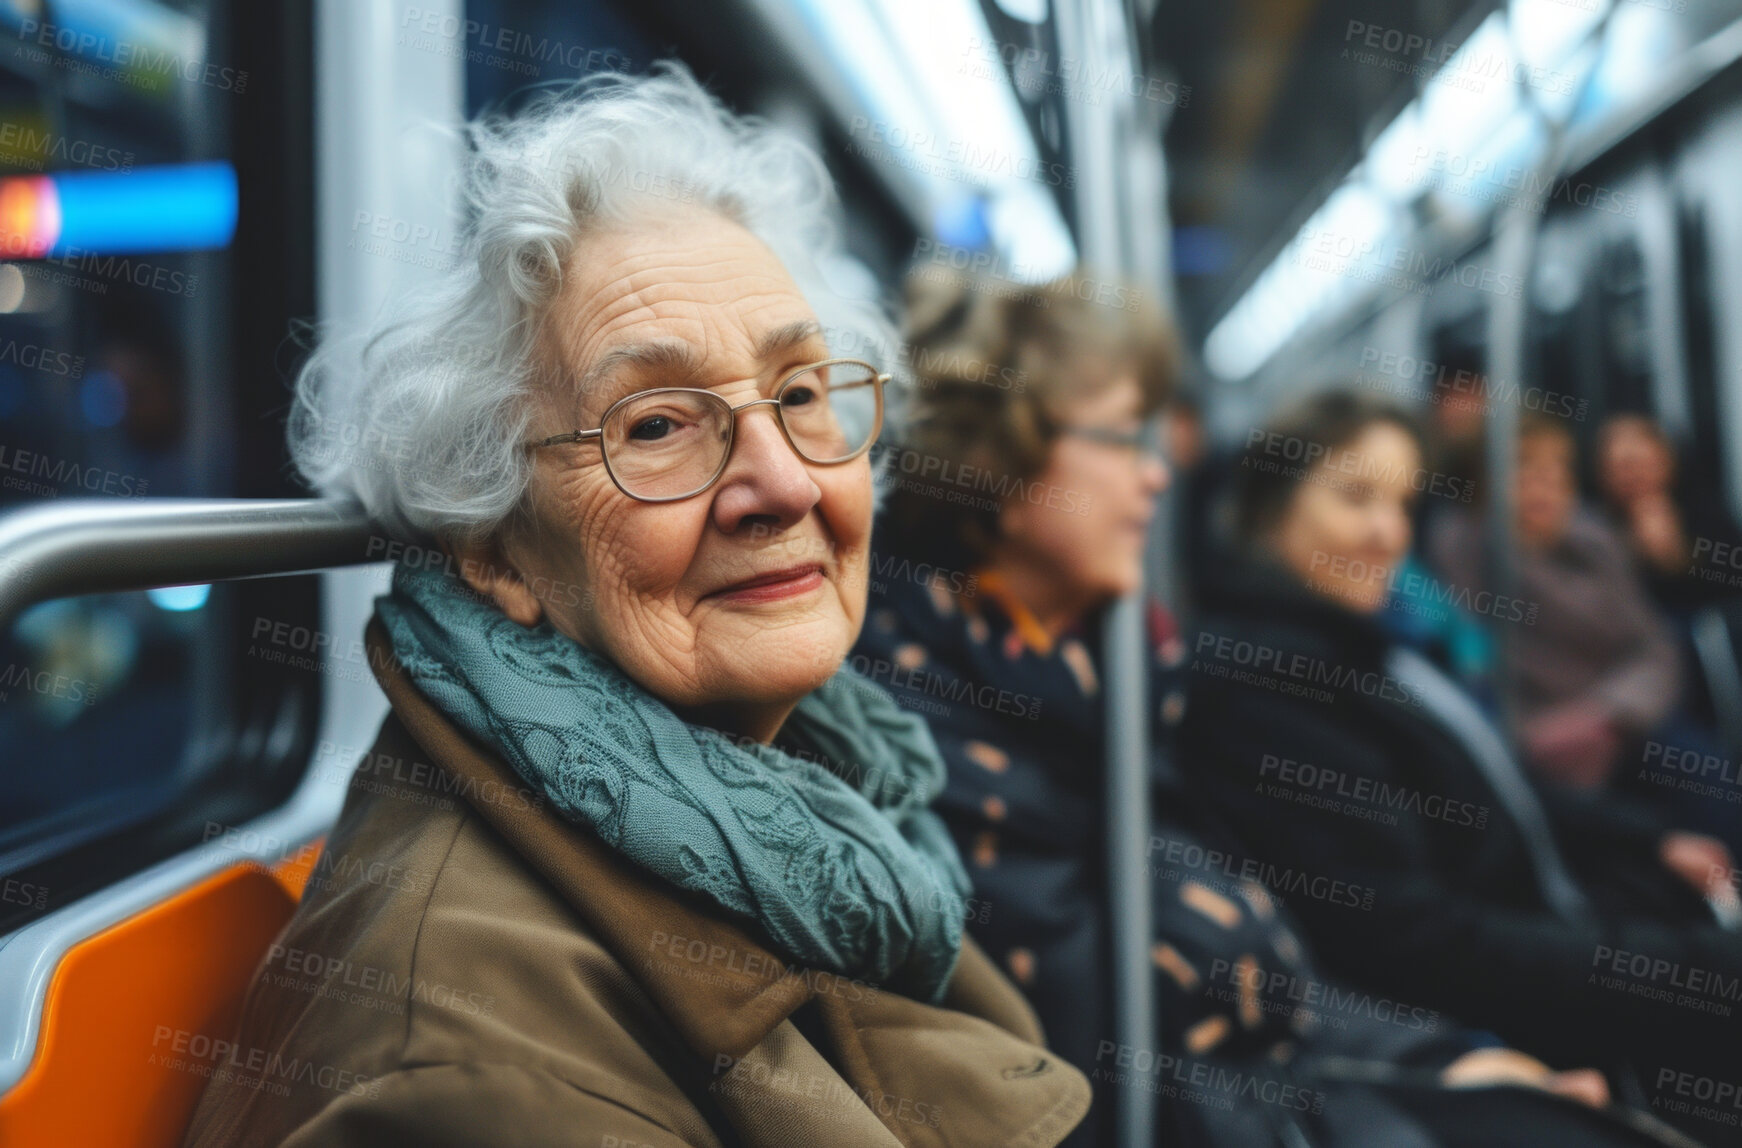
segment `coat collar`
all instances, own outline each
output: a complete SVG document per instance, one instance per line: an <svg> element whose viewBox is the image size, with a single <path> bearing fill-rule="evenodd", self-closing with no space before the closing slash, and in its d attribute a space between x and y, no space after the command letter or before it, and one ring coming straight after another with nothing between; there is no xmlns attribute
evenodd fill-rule
<svg viewBox="0 0 1742 1148"><path fill-rule="evenodd" d="M999 572L989 567L982 567L975 571L978 591L992 598L1010 619L1014 632L1029 651L1042 658L1050 656L1057 642L1056 637L1045 628Z"/></svg>
<svg viewBox="0 0 1742 1148"><path fill-rule="evenodd" d="M395 658L384 625L372 618L366 633L371 664L399 722L438 767L461 780L470 805L560 894L715 1074L713 1091L749 1148L776 1148L796 1141L829 1148L877 1144L929 1148L966 1141L1055 1146L1089 1109L1090 1087L1081 1074L1044 1050L1034 1011L969 938L965 941L941 1009L819 970L787 964L752 927L727 918L712 905L636 866L581 829L531 804L476 799L479 795L519 791L520 779L498 756L461 733L418 691ZM813 999L833 1055L807 1044L788 1018Z"/></svg>
<svg viewBox="0 0 1742 1148"><path fill-rule="evenodd" d="M640 869L588 833L541 808L506 802L475 802L477 812L551 883L625 968L634 975L691 1047L707 1056L742 1057L819 991L837 991L830 973L790 966L749 930L704 907L701 898ZM396 716L439 767L465 782L469 793L494 793L517 790L522 781L500 758L463 734L418 690L393 655L390 639L379 619L372 619L365 633L371 664Z"/></svg>
<svg viewBox="0 0 1742 1148"><path fill-rule="evenodd" d="M1275 636L1279 643L1335 649L1344 660L1378 664L1394 641L1378 615L1363 615L1307 588L1300 578L1260 551L1238 552L1225 570L1204 589L1200 630L1239 630L1251 625Z"/></svg>

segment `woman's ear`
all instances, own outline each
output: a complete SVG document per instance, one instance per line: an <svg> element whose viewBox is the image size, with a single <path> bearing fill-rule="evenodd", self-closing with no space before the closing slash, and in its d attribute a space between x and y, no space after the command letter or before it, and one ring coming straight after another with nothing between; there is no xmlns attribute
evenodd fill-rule
<svg viewBox="0 0 1742 1148"><path fill-rule="evenodd" d="M465 581L477 592L492 599L508 618L528 628L536 626L543 618L543 605L519 569L510 562L499 539L494 538L482 543L455 544L451 547Z"/></svg>

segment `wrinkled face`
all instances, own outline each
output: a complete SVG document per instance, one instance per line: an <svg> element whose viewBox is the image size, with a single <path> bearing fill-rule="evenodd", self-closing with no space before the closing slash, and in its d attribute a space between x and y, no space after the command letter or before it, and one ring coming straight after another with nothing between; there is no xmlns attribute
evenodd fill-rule
<svg viewBox="0 0 1742 1148"><path fill-rule="evenodd" d="M1628 502L1641 497L1667 493L1673 476L1673 462L1669 451L1659 439L1637 420L1626 418L1616 420L1606 428L1598 458L1599 481L1607 497L1620 502Z"/></svg>
<svg viewBox="0 0 1742 1148"><path fill-rule="evenodd" d="M1000 515L1001 546L1021 555L1034 568L1051 569L1060 581L1061 599L1094 603L1128 594L1141 584L1143 551L1157 496L1166 488L1170 473L1158 457L1074 434L1063 434L1055 441L1045 469L1023 488L1024 497L1008 496ZM1125 377L1068 406L1052 412L1059 422L1071 426L1131 434L1141 430L1141 391L1136 381Z"/></svg>
<svg viewBox="0 0 1742 1148"><path fill-rule="evenodd" d="M539 448L529 496L534 526L513 531L503 545L507 565L520 572L534 600L506 612L524 623L546 614L557 629L607 657L656 697L699 718L761 736L774 732L745 713L784 712L836 670L858 634L865 608L873 483L867 458L832 466L809 465L794 452L766 404L737 414L735 445L724 473L712 488L687 500L655 504L630 499L611 481L597 439ZM637 391L668 386L712 389L734 405L769 396L797 368L830 357L814 315L776 255L748 230L711 212L683 211L655 215L582 239L565 270L564 285L549 317L547 354L566 383L549 386L532 424L531 439L596 427L612 402Z"/></svg>
<svg viewBox="0 0 1742 1148"><path fill-rule="evenodd" d="M1557 435L1537 434L1524 437L1519 442L1515 483L1515 521L1519 539L1531 544L1549 546L1560 539L1570 523L1577 506L1577 490L1572 443Z"/></svg>
<svg viewBox="0 0 1742 1148"><path fill-rule="evenodd" d="M1417 494L1415 479L1423 462L1411 435L1389 422L1374 423L1344 447L1334 450L1301 481L1271 539L1272 551L1314 591L1356 612L1371 613L1384 607L1392 577L1409 552L1412 535L1411 515Z"/></svg>

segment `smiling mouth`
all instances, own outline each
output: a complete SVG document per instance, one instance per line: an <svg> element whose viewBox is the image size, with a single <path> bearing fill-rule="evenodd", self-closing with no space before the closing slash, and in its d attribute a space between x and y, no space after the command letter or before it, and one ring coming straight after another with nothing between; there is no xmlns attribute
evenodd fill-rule
<svg viewBox="0 0 1742 1148"><path fill-rule="evenodd" d="M773 601L808 593L823 583L823 569L820 564L810 563L774 571L738 582L710 593L705 598L741 603Z"/></svg>

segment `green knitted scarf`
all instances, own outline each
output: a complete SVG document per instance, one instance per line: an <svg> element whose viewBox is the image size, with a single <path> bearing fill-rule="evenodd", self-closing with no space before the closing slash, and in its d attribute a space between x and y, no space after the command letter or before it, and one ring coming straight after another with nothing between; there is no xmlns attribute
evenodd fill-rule
<svg viewBox="0 0 1742 1148"><path fill-rule="evenodd" d="M969 883L942 821L926 807L944 784L945 767L923 720L899 707L879 686L844 667L796 706L779 739L798 750L770 747L685 721L606 660L543 622L531 629L512 621L447 575L400 565L390 591L375 603L398 656L422 693L475 738L493 747L567 819L590 829L609 846L676 885L703 893L732 913L752 919L786 952L803 963L931 1001L940 1000L959 952Z"/></svg>

